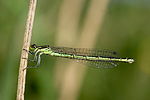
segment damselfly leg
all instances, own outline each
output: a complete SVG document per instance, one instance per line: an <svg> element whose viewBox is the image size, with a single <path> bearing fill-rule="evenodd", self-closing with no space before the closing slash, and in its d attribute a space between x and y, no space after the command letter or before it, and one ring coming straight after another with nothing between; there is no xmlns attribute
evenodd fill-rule
<svg viewBox="0 0 150 100"><path fill-rule="evenodd" d="M32 52L25 49L22 50L24 50L29 53L29 54L34 56L34 59L21 58L23 59L27 59L28 61L36 63L34 66L27 66L27 68L35 68L39 66L41 61L41 56L42 52L41 54L40 51L35 52L37 53L32 53Z"/></svg>

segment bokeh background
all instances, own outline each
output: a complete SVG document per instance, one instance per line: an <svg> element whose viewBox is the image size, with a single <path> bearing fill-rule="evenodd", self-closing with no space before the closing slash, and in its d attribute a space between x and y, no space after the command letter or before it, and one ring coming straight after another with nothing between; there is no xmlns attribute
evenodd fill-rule
<svg viewBox="0 0 150 100"><path fill-rule="evenodd" d="M128 57L136 59L134 64L120 64L117 68L111 69L95 69L90 66L86 68L86 65L78 64L74 61L59 59L48 56L42 56L42 62L40 67L36 69L28 69L27 74L26 81L25 100L150 100L150 0L38 0L34 25L32 39L32 43L35 43L39 45L45 45L47 44L53 46L78 47L89 48L108 49L116 51L120 57ZM29 0L15 0L11 1L5 0L0 0L0 71L0 100L15 100L16 97L18 72L21 51L25 27L25 23L27 16Z"/></svg>

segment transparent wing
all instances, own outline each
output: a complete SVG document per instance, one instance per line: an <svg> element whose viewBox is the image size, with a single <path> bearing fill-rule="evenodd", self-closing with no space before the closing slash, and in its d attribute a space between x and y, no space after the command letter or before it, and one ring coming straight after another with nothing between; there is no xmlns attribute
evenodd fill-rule
<svg viewBox="0 0 150 100"><path fill-rule="evenodd" d="M107 50L96 50L84 48L76 48L60 47L50 47L53 52L55 52L65 54L75 55L90 56L95 56L99 57L97 56L106 57L117 57L117 53L113 51ZM77 59L76 58L77 62L84 63L88 63L90 67L103 68L113 68L117 66L118 64L118 62L108 61L97 61L85 60L81 59Z"/></svg>
<svg viewBox="0 0 150 100"><path fill-rule="evenodd" d="M75 48L61 47L51 47L51 50L58 53L69 54L75 55L90 56L96 56L111 57L116 57L117 53L113 51L107 50L98 50L83 48Z"/></svg>

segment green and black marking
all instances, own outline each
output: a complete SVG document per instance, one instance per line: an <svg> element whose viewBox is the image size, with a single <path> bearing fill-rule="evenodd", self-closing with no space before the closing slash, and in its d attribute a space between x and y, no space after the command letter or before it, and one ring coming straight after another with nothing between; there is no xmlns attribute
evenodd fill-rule
<svg viewBox="0 0 150 100"><path fill-rule="evenodd" d="M133 63L134 61L133 59L127 58L122 58L116 57L116 52L105 50L94 50L83 48L76 48L60 47L52 47L48 45L42 46L38 46L35 44L34 44L30 46L29 53L33 55L34 55L34 59L29 61L33 61L36 62L36 65L32 67L38 67L40 65L41 59L41 55L43 55L43 54L52 56L64 58L73 59L83 62L88 62L93 65L95 65L96 68L112 68L117 66L118 64L118 62L120 62Z"/></svg>

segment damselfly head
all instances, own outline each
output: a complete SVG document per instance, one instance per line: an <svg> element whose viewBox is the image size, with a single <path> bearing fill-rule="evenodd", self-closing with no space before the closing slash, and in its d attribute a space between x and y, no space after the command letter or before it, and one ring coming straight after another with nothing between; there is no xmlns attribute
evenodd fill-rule
<svg viewBox="0 0 150 100"><path fill-rule="evenodd" d="M29 47L33 48L37 48L37 45L35 44L33 44Z"/></svg>
<svg viewBox="0 0 150 100"><path fill-rule="evenodd" d="M34 52L34 51L37 47L37 45L36 44L32 44L29 49L30 52Z"/></svg>

